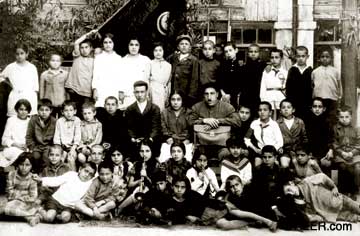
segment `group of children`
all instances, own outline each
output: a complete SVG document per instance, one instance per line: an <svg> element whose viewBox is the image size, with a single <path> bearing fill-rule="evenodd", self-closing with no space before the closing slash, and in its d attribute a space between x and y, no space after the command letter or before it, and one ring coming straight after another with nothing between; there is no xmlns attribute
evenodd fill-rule
<svg viewBox="0 0 360 236"><path fill-rule="evenodd" d="M351 124L352 110L346 107L339 107L342 91L339 74L331 65L331 51L323 51L320 58L321 66L314 70L306 64L308 49L302 46L296 48L296 63L288 70L282 66L282 50L272 49L270 63L265 63L259 59L260 47L254 44L250 45L246 65L239 65L236 45L228 42L224 48L224 57L219 62L215 57L215 44L211 41L204 41L202 59L191 54L192 39L185 34L177 37L178 49L166 62L162 45L157 43L154 48L154 60L139 54L140 44L136 37L129 41L129 53L123 58L114 51L113 35L107 33L103 39L103 48L94 50L88 37L96 31L92 31L75 41L73 65L69 72L61 68L61 56L55 53L50 56L49 69L42 74L38 83L36 68L27 60L28 50L23 44L16 48L16 60L1 73L1 77L12 86L8 104L8 118L2 140L3 149L0 153L1 174L7 173L7 201L0 206L0 213L25 219L32 225L42 222L68 222L78 217L103 220L118 216L134 216L143 224L173 224L196 223L217 226L224 229L241 228L250 222L266 226L273 232L279 227L292 229L306 228L311 221L335 221L343 209L359 216L359 204L351 199L360 191L360 143L358 131ZM209 165L210 157L199 149L192 150L193 132L189 119L194 110L189 108L202 99L201 88L210 85L221 89L217 96L237 108L233 115L242 126L232 128L230 138L226 141L227 155L219 161L220 179ZM335 168L339 171L338 189L329 177ZM208 116L200 119L211 118L216 112L210 107ZM321 192L322 188L332 192L331 197ZM39 90L40 99L32 99Z"/></svg>

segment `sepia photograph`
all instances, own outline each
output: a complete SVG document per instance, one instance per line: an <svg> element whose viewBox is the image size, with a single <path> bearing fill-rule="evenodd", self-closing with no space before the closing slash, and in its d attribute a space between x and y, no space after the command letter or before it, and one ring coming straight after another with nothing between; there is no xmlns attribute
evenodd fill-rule
<svg viewBox="0 0 360 236"><path fill-rule="evenodd" d="M93 236L123 235L142 236L180 236L187 235L210 236L263 235L359 235L360 228L360 1L356 0L0 0L0 236Z"/></svg>

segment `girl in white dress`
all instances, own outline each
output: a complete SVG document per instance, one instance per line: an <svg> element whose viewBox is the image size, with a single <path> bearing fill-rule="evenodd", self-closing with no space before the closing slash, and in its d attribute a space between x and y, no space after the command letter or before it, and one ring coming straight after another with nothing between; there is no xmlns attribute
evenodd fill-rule
<svg viewBox="0 0 360 236"><path fill-rule="evenodd" d="M1 144L4 146L4 150L0 154L0 167L7 167L14 163L19 156L22 152L27 151L26 144L26 134L29 120L30 120L29 116L28 116L32 109L30 102L25 99L20 99L15 105L14 109L17 113L17 116L13 116L8 118L3 135Z"/></svg>
<svg viewBox="0 0 360 236"><path fill-rule="evenodd" d="M137 81L141 80L147 82L149 85L150 73L150 66L151 60L146 56L140 54L140 43L138 39L133 37L129 39L128 49L129 53L123 58L123 66L124 66L122 81L124 96L124 101L123 105L124 109L136 101L135 97L133 93L133 84Z"/></svg>
<svg viewBox="0 0 360 236"><path fill-rule="evenodd" d="M105 103L105 99L109 96L113 96L120 99L120 95L122 79L120 75L122 74L122 57L115 52L114 49L113 34L105 34L103 41L103 51L99 54L95 56L92 86L93 92L93 97L96 102L96 107L103 107Z"/></svg>
<svg viewBox="0 0 360 236"><path fill-rule="evenodd" d="M162 44L156 44L154 48L154 58L151 62L150 79L150 84L151 98L153 103L159 106L160 110L163 111L165 107L165 104L168 98L170 86L171 64L164 60L164 50Z"/></svg>
<svg viewBox="0 0 360 236"><path fill-rule="evenodd" d="M30 103L32 107L37 108L37 93L39 90L39 84L38 73L36 67L27 60L29 50L26 45L18 45L16 48L16 61L8 65L0 75L0 80L8 79L12 87L12 89L9 95L7 107L8 111L6 115L11 116L17 115L14 109L14 106L19 99L27 99ZM36 114L36 109L35 110L30 114Z"/></svg>

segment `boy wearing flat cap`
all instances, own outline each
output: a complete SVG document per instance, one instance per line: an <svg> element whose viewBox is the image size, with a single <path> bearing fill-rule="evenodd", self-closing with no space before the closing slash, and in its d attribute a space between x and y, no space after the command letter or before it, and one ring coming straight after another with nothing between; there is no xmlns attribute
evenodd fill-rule
<svg viewBox="0 0 360 236"><path fill-rule="evenodd" d="M176 40L178 52L176 52L169 57L169 61L172 65L172 72L171 77L172 91L177 90L177 91L182 90L187 96L185 103L185 106L190 107L198 101L199 78L200 70L199 61L195 56L191 54L192 40L189 35L179 35Z"/></svg>

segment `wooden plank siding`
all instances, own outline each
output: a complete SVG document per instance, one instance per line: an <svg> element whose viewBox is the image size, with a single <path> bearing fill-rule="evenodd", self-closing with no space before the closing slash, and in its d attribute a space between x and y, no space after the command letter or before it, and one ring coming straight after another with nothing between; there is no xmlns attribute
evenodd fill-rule
<svg viewBox="0 0 360 236"><path fill-rule="evenodd" d="M246 20L251 21L276 21L277 19L277 7L278 1L270 0L247 0L245 6L245 14Z"/></svg>
<svg viewBox="0 0 360 236"><path fill-rule="evenodd" d="M314 0L314 19L338 19L341 17L342 1L340 0Z"/></svg>

